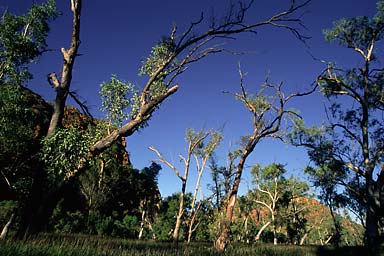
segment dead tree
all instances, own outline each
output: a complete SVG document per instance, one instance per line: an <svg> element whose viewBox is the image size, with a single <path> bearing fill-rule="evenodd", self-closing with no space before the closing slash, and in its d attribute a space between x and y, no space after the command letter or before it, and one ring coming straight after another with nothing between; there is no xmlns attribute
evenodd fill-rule
<svg viewBox="0 0 384 256"><path fill-rule="evenodd" d="M59 80L54 72L48 75L48 82L52 85L56 92L56 98L53 104L53 113L51 118L47 136L51 136L61 124L63 118L64 112L64 108L66 104L66 99L70 92L70 88L72 79L73 66L75 62L78 53L78 49L80 45L80 15L81 17L82 0L71 0L71 9L73 13L73 27L72 31L71 44L69 49L61 48L61 50L63 57L63 64L61 74L61 80Z"/></svg>

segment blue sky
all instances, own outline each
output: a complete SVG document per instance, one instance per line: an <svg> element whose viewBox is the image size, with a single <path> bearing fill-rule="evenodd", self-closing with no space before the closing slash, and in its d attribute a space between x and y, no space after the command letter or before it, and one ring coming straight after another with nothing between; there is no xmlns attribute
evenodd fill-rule
<svg viewBox="0 0 384 256"><path fill-rule="evenodd" d="M304 34L311 37L305 45L292 36L289 32L269 27L262 27L257 34L239 36L237 41L229 41L226 45L227 49L250 52L242 55L219 54L208 58L191 66L188 71L176 80L180 87L179 91L164 103L155 113L149 123L148 127L127 139L127 149L131 154L131 160L136 168L147 166L156 158L155 154L148 150L148 146L154 146L178 166L183 168L177 156L186 152L185 132L187 128L223 129L224 139L217 153L221 164L225 164L225 157L228 150L234 149L240 137L251 132L252 118L241 103L228 94L222 94L223 90L237 93L239 86L238 63L241 63L242 70L248 73L245 79L245 85L249 91L256 91L267 75L276 83L283 82L288 91L306 90L325 66L321 63L313 59L311 55L323 60L336 62L344 67L360 63L352 51L324 41L322 33L323 29L332 27L332 22L339 19L364 15L373 16L376 9L376 0L314 0L301 11L306 28L300 31ZM137 75L141 62L149 53L153 45L164 35L168 35L174 23L182 31L193 21L199 18L202 11L208 16L212 13L221 18L227 9L229 1L223 0L167 0L161 1L147 0L137 1L115 0L107 1L95 0L83 2L80 55L76 61L73 77L72 89L78 92L87 101L92 113L97 117L103 117L99 110L101 102L98 96L99 84L115 74L121 79L132 82L140 88L145 82L144 78ZM46 75L51 72L60 72L62 59L59 48L69 46L71 27L70 1L59 0L56 5L64 14L51 24L51 32L48 39L49 48L55 50L42 56L38 63L30 66L35 78L28 84L30 88L44 96L47 101L53 100L54 93L46 81ZM308 162L305 150L292 147L276 141L266 140L259 144L247 162L247 167L259 163L266 165L273 162L286 163L288 172L298 177L303 177L302 170ZM299 99L291 105L298 110L308 124L320 124L325 119L324 108L326 100L318 93L311 96ZM290 0L256 0L248 15L249 20L256 21L283 10L289 5ZM179 181L171 170L164 167L159 178L160 191L164 197L180 190ZM7 8L10 12L21 13L31 6L32 0L0 0L0 10ZM250 184L251 179L247 168L244 174L244 181L240 187L243 193ZM195 170L192 166L189 190L194 188ZM204 185L210 182L209 168L203 178Z"/></svg>

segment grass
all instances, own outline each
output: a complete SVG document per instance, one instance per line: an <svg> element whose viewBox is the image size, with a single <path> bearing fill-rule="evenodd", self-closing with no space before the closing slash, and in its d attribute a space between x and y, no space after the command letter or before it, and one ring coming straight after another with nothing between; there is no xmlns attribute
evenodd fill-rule
<svg viewBox="0 0 384 256"><path fill-rule="evenodd" d="M4 241L0 243L0 256L17 256L22 255L35 256L39 255L66 256L142 256L177 256L181 255L192 256L216 256L220 255L215 252L211 243L192 243L188 245L184 243L176 244L151 241L137 241L94 236L72 235L64 235L44 234L36 238L25 241ZM268 244L247 244L235 243L230 245L224 255L229 256L229 255L254 256L318 256L322 255L327 256L334 256L338 255L343 256L364 255L368 255L362 247L351 247L339 248L312 246L303 246L281 245L275 246Z"/></svg>

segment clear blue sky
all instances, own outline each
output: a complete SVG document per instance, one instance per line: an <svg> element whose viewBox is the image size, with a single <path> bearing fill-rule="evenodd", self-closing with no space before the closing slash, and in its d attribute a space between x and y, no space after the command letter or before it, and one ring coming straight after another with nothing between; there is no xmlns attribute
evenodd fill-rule
<svg viewBox="0 0 384 256"><path fill-rule="evenodd" d="M301 30L303 34L311 37L306 46L293 37L289 32L268 27L260 29L258 34L241 36L238 41L229 41L226 48L239 51L250 51L245 55L218 54L191 66L189 70L177 79L181 89L163 104L160 109L156 111L147 128L127 139L127 149L131 154L131 159L136 169L149 165L156 156L146 148L153 145L182 169L177 154L186 154L185 132L187 128L201 129L216 129L224 126L224 140L216 154L223 165L226 154L230 148L234 149L240 137L250 133L252 119L244 107L229 94L222 94L223 90L237 92L239 88L238 62L248 74L244 83L250 91L256 91L269 72L272 81L277 83L283 81L286 89L291 91L307 89L324 67L321 63L312 59L311 54L321 59L338 63L344 66L358 63L353 53L334 44L325 43L321 30L332 27L332 22L341 18L365 15L372 16L376 10L376 0L314 0L301 11L306 29ZM137 75L141 62L148 54L155 43L164 35L168 35L174 23L182 31L204 11L207 18L212 12L218 17L223 17L230 1L222 0L165 0L161 1L149 0L135 1L117 0L105 1L104 0L84 1L83 6L80 53L83 55L77 59L74 69L72 89L77 91L87 101L92 113L97 117L101 117L98 93L100 83L107 80L115 73L119 78L135 83L140 88L145 81ZM58 0L56 5L64 14L51 24L51 32L48 39L48 47L55 50L44 55L36 65L30 66L35 78L29 83L29 87L44 96L47 101L53 100L54 93L46 81L46 75L51 72L60 72L62 60L59 48L69 46L71 27L70 1ZM247 162L247 166L259 163L266 165L273 162L285 163L291 174L300 177L304 176L302 170L308 162L305 151L275 141L267 140L259 144ZM300 111L308 124L320 124L324 119L324 100L318 93L309 97L298 100L292 106ZM255 0L254 8L248 14L248 19L254 21L280 11L288 6L290 0ZM160 191L164 197L180 190L179 181L171 170L164 166L159 178ZM0 0L0 10L7 8L10 12L21 13L31 6L32 0ZM252 181L246 168L241 191L245 191ZM195 168L191 168L191 182L188 187L191 191L194 186ZM204 184L210 182L209 168L205 170Z"/></svg>

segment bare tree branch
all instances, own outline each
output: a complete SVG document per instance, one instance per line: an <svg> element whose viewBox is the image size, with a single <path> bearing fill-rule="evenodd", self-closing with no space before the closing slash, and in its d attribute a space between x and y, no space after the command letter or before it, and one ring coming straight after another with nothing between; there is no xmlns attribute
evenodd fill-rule
<svg viewBox="0 0 384 256"><path fill-rule="evenodd" d="M152 146L148 148L157 154L159 158L159 160L155 160L155 161L164 163L165 164L171 169L173 170L178 178L184 181L184 180L183 176L181 176L177 168L163 157L163 156L157 149Z"/></svg>

